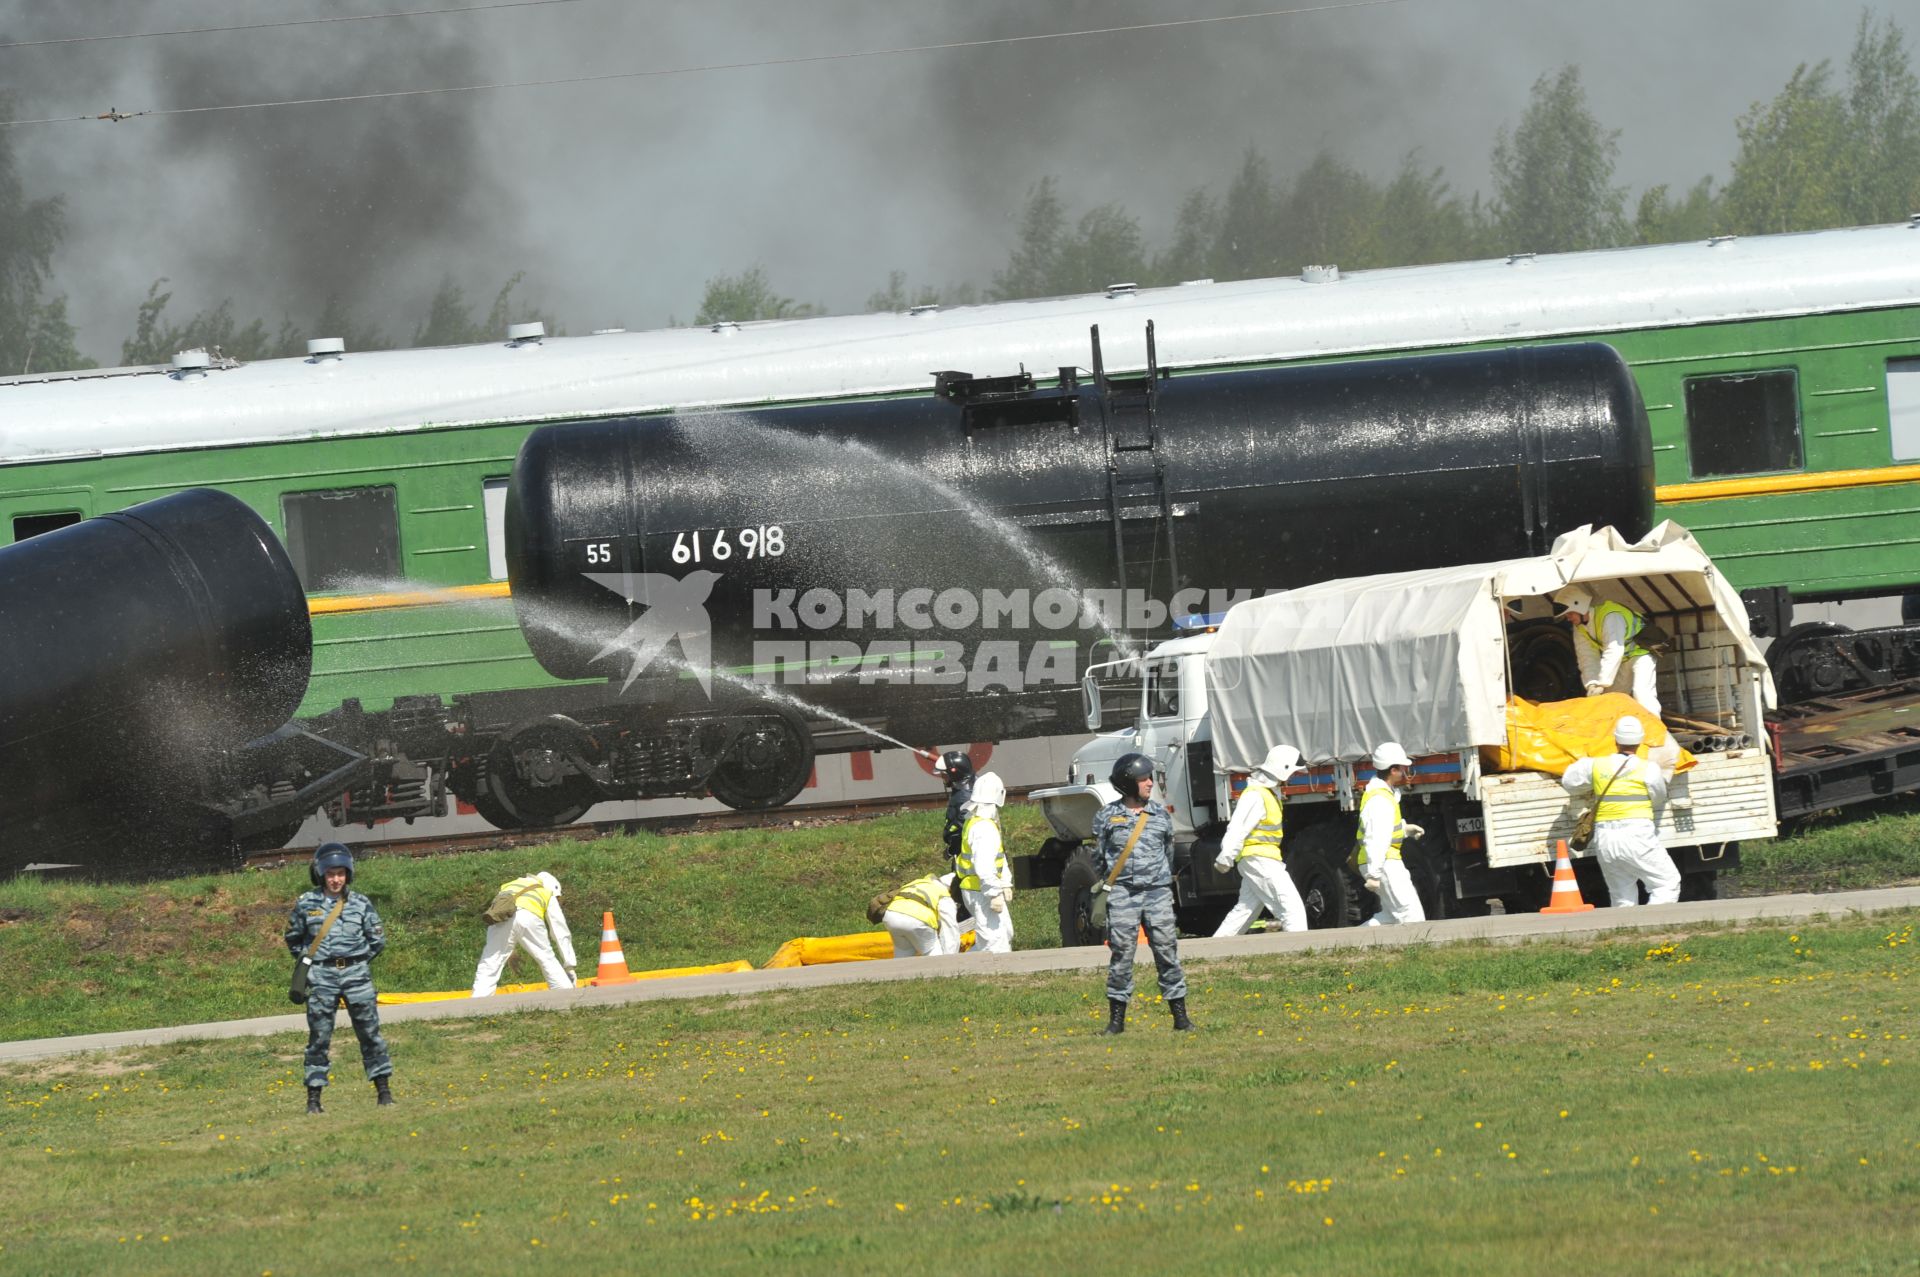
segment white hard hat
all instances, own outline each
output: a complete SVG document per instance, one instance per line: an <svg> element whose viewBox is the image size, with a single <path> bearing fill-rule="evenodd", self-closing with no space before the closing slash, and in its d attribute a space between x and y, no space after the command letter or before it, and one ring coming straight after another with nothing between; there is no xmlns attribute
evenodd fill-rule
<svg viewBox="0 0 1920 1277"><path fill-rule="evenodd" d="M1299 751L1291 746L1281 745L1272 748L1255 770L1268 776L1276 782L1283 782L1302 769Z"/></svg>
<svg viewBox="0 0 1920 1277"><path fill-rule="evenodd" d="M1615 742L1622 745L1637 746L1643 743L1645 738L1645 729L1641 720L1630 714L1617 719L1613 733Z"/></svg>
<svg viewBox="0 0 1920 1277"><path fill-rule="evenodd" d="M973 786L970 807L992 806L997 807L1004 805L1006 798L1006 790L1003 780L995 773L990 771L977 775Z"/></svg>
<svg viewBox="0 0 1920 1277"><path fill-rule="evenodd" d="M543 871L538 874L537 878L545 888L551 892L553 896L558 897L562 894L562 887L558 880L551 874Z"/></svg>
<svg viewBox="0 0 1920 1277"><path fill-rule="evenodd" d="M1371 759L1374 770L1381 773L1396 765L1411 767L1414 763L1398 743L1389 741L1378 746L1373 753Z"/></svg>
<svg viewBox="0 0 1920 1277"><path fill-rule="evenodd" d="M1593 609L1593 598L1590 592L1583 588L1569 587L1555 593L1551 598L1559 611L1574 612L1589 616Z"/></svg>

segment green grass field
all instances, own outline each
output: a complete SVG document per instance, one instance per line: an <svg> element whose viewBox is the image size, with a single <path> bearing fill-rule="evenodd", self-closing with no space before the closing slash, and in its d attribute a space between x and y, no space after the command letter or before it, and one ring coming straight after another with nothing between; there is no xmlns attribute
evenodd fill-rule
<svg viewBox="0 0 1920 1277"><path fill-rule="evenodd" d="M602 910L614 910L628 964L637 970L746 960L760 966L788 939L872 930L863 913L870 895L888 885L947 865L938 850L941 815L921 812L817 828L723 832L666 838L644 835L430 859L363 859L354 885L372 897L388 928L389 948L373 969L379 988L417 991L468 988L486 928L479 916L502 881L546 868L558 876L583 975L597 963ZM0 1041L287 1013L285 990L290 963L281 937L292 902L309 884L302 865L266 872L114 885L22 878L0 884L0 965L9 973L0 992ZM1058 944L1057 895L1032 891L1014 900L1017 940L1022 947ZM1010 845L1037 847L1045 837L1037 810L1019 805L1005 814ZM541 978L529 960L516 954L507 981Z"/></svg>
<svg viewBox="0 0 1920 1277"><path fill-rule="evenodd" d="M1154 1001L1139 1003L1128 1035L1106 1040L1094 975L958 980L394 1026L398 1109L376 1110L349 1037L340 1046L327 1117L302 1115L298 1036L167 1047L0 1071L1 1269L11 1272L301 1273L368 1269L719 1272L1078 1271L1096 1264L1142 1272L1536 1274L1557 1264L1604 1272L1825 1274L1911 1271L1919 1238L1920 1132L1908 1117L1920 1075L1914 1039L1915 913L1852 923L1504 949L1468 945L1339 959L1311 955L1195 965L1191 1000L1201 1033L1175 1036Z"/></svg>
<svg viewBox="0 0 1920 1277"><path fill-rule="evenodd" d="M469 986L484 932L478 915L500 882L544 867L560 876L584 972L594 966L602 910L613 909L629 963L639 970L742 959L762 965L787 938L869 930L862 911L869 896L882 886L938 867L938 814L921 812L815 828L710 833L675 837L634 836L433 859L365 859L356 886L373 897L389 928L390 947L374 969L379 986L389 990L459 989ZM26 878L0 883L0 963L9 975L0 991L0 1041L284 1013L288 961L280 937L291 902L308 884L303 866L272 871L117 886ZM1746 847L1746 867L1725 885L1743 893L1873 886L1920 877L1920 816L1893 810ZM1057 896L1048 890L1020 894L1013 905L1019 947L1057 945ZM1005 814L1009 847L1037 848L1046 832L1036 809L1016 803ZM515 957L507 979L539 979L525 957Z"/></svg>

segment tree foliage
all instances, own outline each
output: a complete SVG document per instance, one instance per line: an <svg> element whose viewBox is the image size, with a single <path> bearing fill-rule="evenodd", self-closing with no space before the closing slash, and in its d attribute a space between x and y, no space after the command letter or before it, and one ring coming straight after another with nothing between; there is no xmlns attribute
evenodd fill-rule
<svg viewBox="0 0 1920 1277"><path fill-rule="evenodd" d="M0 376L91 366L74 345L75 332L67 318L65 296L49 294L53 258L66 233L65 204L59 195L30 198L16 166L10 137L0 130ZM0 115L12 115L12 97L0 92Z"/></svg>
<svg viewBox="0 0 1920 1277"><path fill-rule="evenodd" d="M1527 108L1514 131L1500 130L1492 154L1493 194L1492 221L1510 251L1557 252L1607 247L1626 241L1625 189L1611 185L1618 152L1618 130L1604 130L1589 108L1578 68L1570 65L1535 81Z"/></svg>
<svg viewBox="0 0 1920 1277"><path fill-rule="evenodd" d="M803 318L824 313L824 309L816 304L799 302L774 292L763 267L754 266L736 275L711 277L706 283L702 304L693 321L696 325L710 325L721 321L742 322L762 320Z"/></svg>
<svg viewBox="0 0 1920 1277"><path fill-rule="evenodd" d="M1848 66L1848 84L1837 87L1829 63L1797 66L1787 85L1772 100L1754 105L1736 124L1740 146L1726 191L1728 219L1741 233L1772 233L1903 219L1920 204L1920 94L1902 32L1890 20L1878 25L1862 14Z"/></svg>

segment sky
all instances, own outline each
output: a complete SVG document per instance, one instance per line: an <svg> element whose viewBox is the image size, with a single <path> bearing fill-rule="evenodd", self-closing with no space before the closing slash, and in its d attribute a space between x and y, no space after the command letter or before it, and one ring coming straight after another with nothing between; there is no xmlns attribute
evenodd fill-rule
<svg viewBox="0 0 1920 1277"><path fill-rule="evenodd" d="M1862 8L1835 0L1403 0L1364 7L1070 39L374 101L22 126L10 130L28 196L65 195L71 231L54 273L87 353L112 364L150 282L168 277L175 319L230 297L239 316L309 325L332 290L390 333L409 333L438 283L451 278L484 305L509 275L526 272L519 295L577 332L690 319L709 277L762 265L782 295L853 311L898 268L914 285L988 281L1010 252L1026 193L1051 174L1074 213L1113 199L1140 217L1151 243L1164 239L1183 195L1198 185L1221 191L1250 146L1288 175L1324 147L1379 178L1410 152L1443 169L1457 192L1485 191L1494 133L1517 122L1535 79L1578 64L1596 116L1619 133L1618 181L1630 190L1728 175L1738 115L1779 91L1797 64L1831 58L1842 71ZM1264 11L1280 0L1005 0L572 0L503 10L0 50L0 92L13 94L13 118L70 116L764 61ZM487 0L0 0L0 42L432 8ZM1920 41L1920 1L1878 6Z"/></svg>

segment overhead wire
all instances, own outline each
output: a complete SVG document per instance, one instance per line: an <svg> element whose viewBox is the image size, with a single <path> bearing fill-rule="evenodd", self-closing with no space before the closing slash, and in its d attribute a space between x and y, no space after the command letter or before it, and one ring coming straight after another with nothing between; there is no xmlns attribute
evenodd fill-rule
<svg viewBox="0 0 1920 1277"><path fill-rule="evenodd" d="M264 22L153 31L58 37L21 41L0 42L0 50L234 32L479 12L580 3L584 0L500 0L493 3L368 14L339 15Z"/></svg>
<svg viewBox="0 0 1920 1277"><path fill-rule="evenodd" d="M0 121L0 128L101 119L113 121L141 118L336 104L527 88L562 86L762 68L793 66L1134 33L1408 4L1413 0L1339 0L1333 3L1249 13L1188 18L1106 27L774 58L540 79L384 91L316 97L121 112L117 108L95 115L62 116Z"/></svg>

